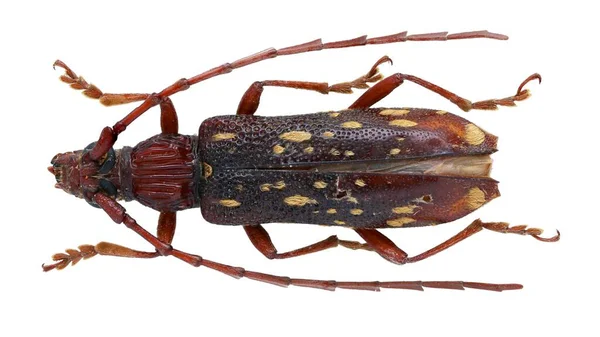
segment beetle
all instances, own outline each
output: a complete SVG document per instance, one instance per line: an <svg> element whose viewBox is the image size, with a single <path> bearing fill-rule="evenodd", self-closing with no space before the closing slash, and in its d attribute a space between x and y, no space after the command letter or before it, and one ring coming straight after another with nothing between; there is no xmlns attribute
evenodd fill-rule
<svg viewBox="0 0 600 337"><path fill-rule="evenodd" d="M199 207L207 222L223 225L242 225L253 245L269 259L283 259L314 253L338 246L371 251L396 264L417 262L440 252L482 230L528 235L545 242L558 242L560 234L543 239L541 229L477 220L453 237L424 253L410 257L377 229L436 225L462 218L499 196L497 181L490 178L491 156L496 150L497 137L463 118L443 110L408 108L375 108L371 107L407 80L446 98L464 111L496 109L500 106L510 106L529 97L529 91L523 87L532 80L542 81L540 74L532 74L521 83L515 95L504 98L472 102L419 77L398 73L385 78L379 72L378 66L392 60L386 56L378 60L367 73L352 81L335 84L311 82L272 80L254 82L242 97L235 115L213 117L202 122L197 136L179 135L176 112L170 96L202 81L269 58L326 49L410 41L437 41L478 38L506 40L506 36L485 31L453 34L441 33L409 35L405 32L376 38L365 37L328 43L319 40L280 49L271 49L214 68L188 79L182 79L156 94L110 94L87 82L60 60L53 65L64 69L63 82L108 106L142 101L140 105L112 127L104 127L97 141L80 150L55 155L48 170L56 177L56 187L85 200L91 205L102 209L114 222L123 224L140 235L155 248L155 252L144 252L105 242L94 245L84 245L53 256L55 263L43 266L44 271L59 269L96 255L147 258L171 255L196 267L204 266L237 278L244 277L281 286L291 285L332 290L338 288L372 290L388 288L421 290L425 287L456 289L470 288L496 291L520 289L522 285L453 281L343 282L289 278L250 271L204 259L172 247L177 211ZM301 89L323 93L350 93L355 89L368 89L346 110L290 116L264 117L255 116L264 88L269 86ZM359 234L365 243L341 240L334 236L305 247L282 253L278 252L262 224L275 222L315 224L347 227ZM160 108L161 133L132 147L113 148L118 136L138 117L157 104ZM142 228L120 203L131 199L160 212L156 236Z"/></svg>

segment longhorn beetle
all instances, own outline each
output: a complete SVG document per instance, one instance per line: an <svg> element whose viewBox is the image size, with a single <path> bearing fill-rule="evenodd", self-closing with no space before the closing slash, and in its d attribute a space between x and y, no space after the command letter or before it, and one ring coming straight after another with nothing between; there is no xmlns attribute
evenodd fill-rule
<svg viewBox="0 0 600 337"><path fill-rule="evenodd" d="M504 98L472 102L419 77L398 73L383 79L377 67L392 60L386 56L378 60L366 74L352 81L334 84L298 81L270 80L254 82L243 95L235 115L212 117L202 123L197 136L179 135L177 115L170 96L200 82L245 66L279 56L304 53L318 50L409 41L439 41L479 38L506 40L506 36L485 31L453 34L441 33L409 35L405 32L376 38L359 37L351 40L323 43L320 39L278 50L271 48L233 62L224 64L188 79L181 79L156 94L108 94L78 76L64 62L56 61L54 65L66 70L60 79L89 97L109 106L142 101L140 105L113 126L103 128L98 140L82 150L55 155L48 170L56 177L56 187L76 196L101 209L115 222L124 224L151 244L156 251L139 251L107 242L80 246L52 256L55 263L43 266L43 270L61 269L98 254L134 258L152 258L171 255L196 267L204 266L236 278L244 277L281 286L291 285L332 290L336 288L371 290L388 288L421 290L425 287L453 289L471 288L496 291L520 289L522 285L453 281L344 282L290 278L250 271L208 260L172 247L177 211L199 207L206 221L222 225L242 225L253 245L269 259L283 259L314 253L338 246L371 251L396 264L417 262L440 252L484 229L502 233L528 235L545 242L559 241L560 233L550 238L541 238L542 229L476 220L450 239L419 255L410 256L376 229L437 225L459 219L499 196L497 182L490 178L491 156L496 150L497 137L460 117L442 110L407 108L372 108L405 81L413 82L449 100L464 111L496 109L500 106L512 106L530 96L524 85L533 80L541 81L540 75L534 73L521 83L515 95ZM291 116L261 117L255 115L264 88L269 86L309 90L321 93L352 93L352 89L368 89L345 110ZM278 252L265 229L263 223L301 223L348 227L360 235L365 243L342 240L332 236L311 245L282 253ZM118 136L139 116L158 104L160 108L161 133L132 147L113 148ZM119 202L135 200L160 212L157 236L143 229Z"/></svg>

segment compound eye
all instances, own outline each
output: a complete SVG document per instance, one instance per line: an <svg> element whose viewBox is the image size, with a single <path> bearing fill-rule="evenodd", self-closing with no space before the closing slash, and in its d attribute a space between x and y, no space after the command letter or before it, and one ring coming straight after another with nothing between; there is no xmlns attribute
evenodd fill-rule
<svg viewBox="0 0 600 337"><path fill-rule="evenodd" d="M98 171L99 174L105 174L111 171L114 166L116 161L116 156L115 152L113 148L111 148L100 160L99 165L100 163L100 167ZM83 151L84 153L89 151L95 146L96 142L91 142Z"/></svg>
<svg viewBox="0 0 600 337"><path fill-rule="evenodd" d="M111 171L113 168L115 164L116 160L116 156L115 152L113 148L111 148L108 152L103 158L103 161L100 168L98 172L101 174L105 174Z"/></svg>
<svg viewBox="0 0 600 337"><path fill-rule="evenodd" d="M117 189L113 183L108 180L104 179L100 179L98 184L99 192L100 192L112 198L116 198L118 193ZM84 192L84 199L92 206L99 209L99 205L94 201L86 194Z"/></svg>
<svg viewBox="0 0 600 337"><path fill-rule="evenodd" d="M99 183L99 187L101 191L102 191L108 196L112 198L116 198L117 194L117 189L114 185L113 183L106 179L100 179Z"/></svg>

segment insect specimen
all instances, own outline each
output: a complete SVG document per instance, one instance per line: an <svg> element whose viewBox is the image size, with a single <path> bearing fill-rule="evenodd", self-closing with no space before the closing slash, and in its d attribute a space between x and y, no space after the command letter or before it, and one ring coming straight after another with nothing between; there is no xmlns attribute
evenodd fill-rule
<svg viewBox="0 0 600 337"><path fill-rule="evenodd" d="M540 229L477 220L455 236L424 253L410 257L377 229L438 225L464 217L499 195L497 182L490 177L491 156L496 150L497 137L463 118L443 110L410 108L373 108L376 103L407 80L446 98L465 111L495 109L499 106L512 106L530 95L524 87L529 81L542 79L535 73L522 82L515 95L504 98L472 102L419 77L398 73L383 79L377 67L391 59L382 56L363 76L351 81L334 84L301 81L267 80L253 83L242 97L235 115L212 117L202 123L197 136L179 135L176 112L170 96L197 83L251 64L276 57L326 49L409 41L433 41L476 38L507 39L504 35L479 31L455 34L439 33L416 35L399 34L373 38L361 37L350 40L327 43L318 40L277 50L272 48L214 68L188 79L182 79L156 94L107 94L78 76L62 61L54 63L65 70L61 81L108 106L141 101L140 105L113 126L104 128L98 140L82 150L55 155L48 170L56 176L56 187L85 200L92 206L101 208L114 222L123 224L140 235L154 247L155 251L145 252L106 242L81 246L53 256L54 264L44 266L44 270L61 269L97 254L136 258L150 258L171 255L197 267L204 266L238 278L243 277L284 286L292 285L329 289L341 288L376 290L383 288L421 289L427 287L458 289L471 288L500 291L521 288L520 284L497 284L455 281L345 282L290 278L255 272L215 262L175 249L171 244L174 236L177 211L199 207L204 218L211 223L242 226L254 246L269 259L283 259L314 253L337 246L371 251L396 264L416 262L436 254L482 230L529 235L541 241L557 241L560 237L542 238ZM300 89L323 93L350 93L355 89L367 89L348 109L291 116L267 117L255 116L264 89L270 86ZM284 253L278 252L265 229L263 223L300 223L347 227L359 234L365 243L337 239L335 235L314 244ZM161 108L161 133L132 147L113 148L118 136L140 115L157 105ZM131 199L160 212L156 236L142 228L120 203Z"/></svg>

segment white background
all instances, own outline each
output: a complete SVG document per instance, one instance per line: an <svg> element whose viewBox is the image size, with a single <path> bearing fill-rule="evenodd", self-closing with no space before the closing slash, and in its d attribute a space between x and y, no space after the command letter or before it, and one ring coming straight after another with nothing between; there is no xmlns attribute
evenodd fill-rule
<svg viewBox="0 0 600 337"><path fill-rule="evenodd" d="M190 335L336 336L370 336L461 335L466 336L597 335L598 268L597 165L593 163L598 153L597 51L598 30L594 11L581 1L529 4L524 1L475 2L379 1L310 2L304 0L266 4L259 1L185 4L178 1L145 2L134 5L110 1L81 4L58 1L17 1L0 9L2 84L2 221L0 308L0 336L186 336ZM510 41L413 42L309 53L266 61L205 82L173 97L182 133L195 134L202 120L212 115L234 113L242 93L254 80L279 79L338 82L353 79L367 70L375 60L387 53L396 63L381 68L384 73L403 72L420 76L474 100L512 95L521 81L535 71L543 74L543 84L530 83L533 96L515 108L465 114L446 101L414 85L404 85L377 106L410 106L445 109L462 115L501 138L492 176L500 181L502 196L463 220L433 228L384 231L407 252L417 254L456 233L476 218L542 227L551 236L557 228L564 234L560 243L546 244L524 237L483 232L433 258L407 267L392 265L374 254L338 249L292 260L268 261L251 246L241 227L218 227L205 222L197 209L179 213L175 246L213 260L279 275L345 280L457 280L524 283L523 291L503 292L427 290L423 292L385 290L379 293L341 290L330 292L300 288L281 288L246 280L236 280L204 268L195 269L173 258L142 260L96 257L59 272L42 273L40 265L58 251L105 240L140 249L150 249L145 242L86 203L53 188L54 178L45 170L54 154L80 148L97 139L102 126L112 125L136 105L107 108L60 83L51 65L58 57L105 92L156 92L177 80L270 47L282 48L322 37L325 42L367 35L373 37L401 32L421 33L443 31L458 32L483 29L508 34ZM345 108L359 95L331 95L267 88L258 113L267 115L301 113ZM347 229L294 225L267 225L281 252L336 234L353 241L359 237ZM135 144L159 131L158 108L139 119L119 138L118 147ZM156 225L157 213L132 202L126 209L152 232Z"/></svg>

